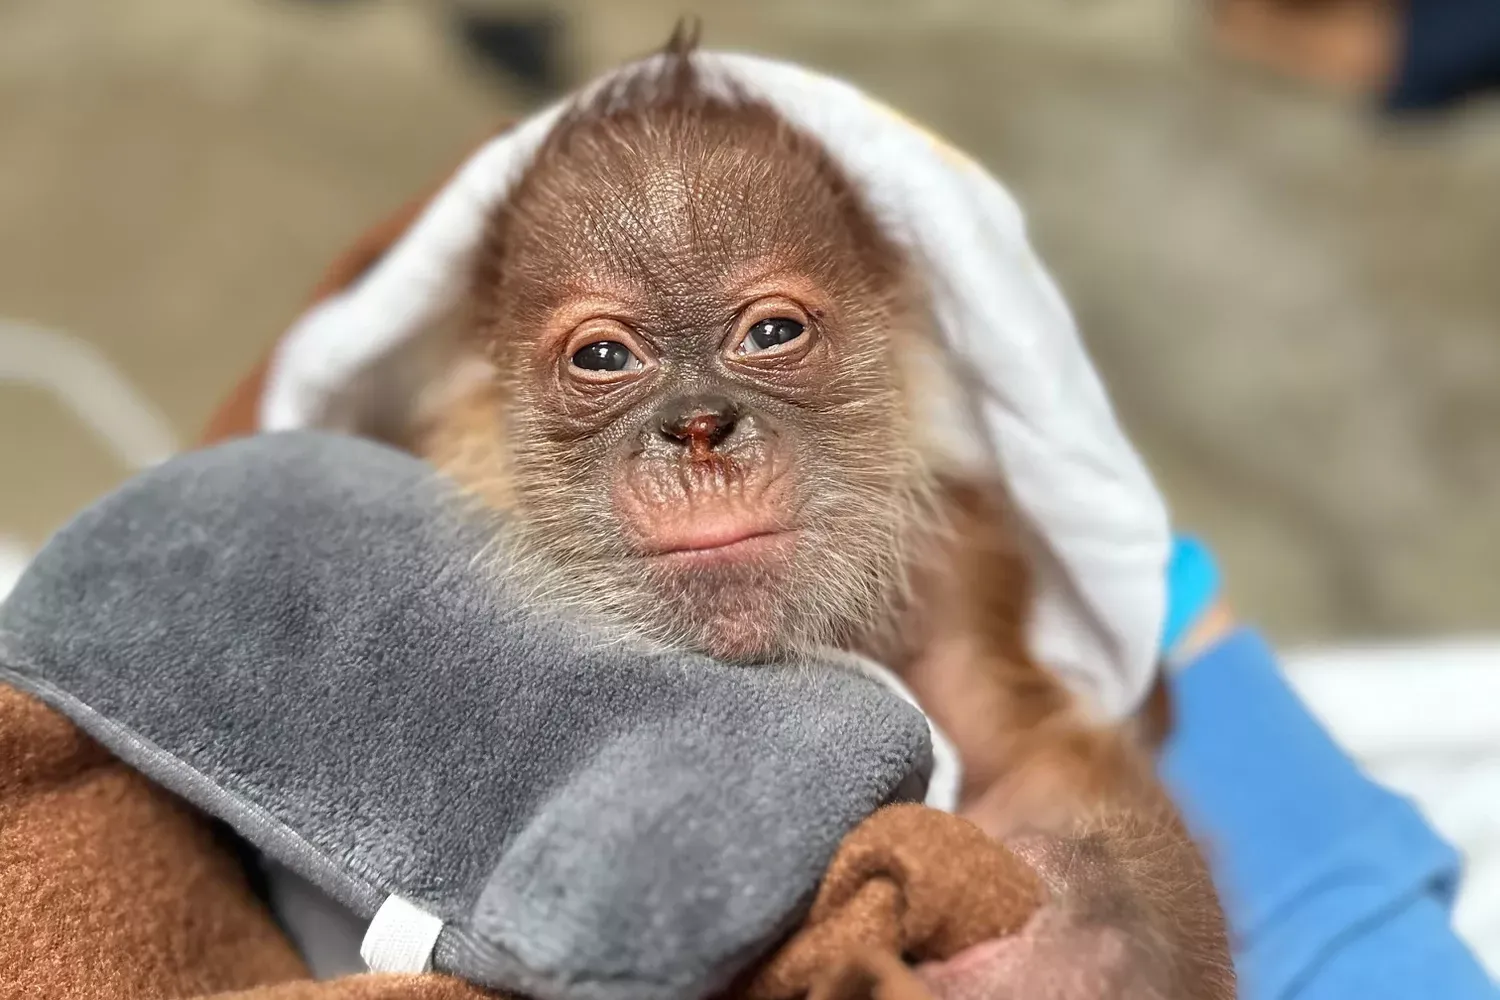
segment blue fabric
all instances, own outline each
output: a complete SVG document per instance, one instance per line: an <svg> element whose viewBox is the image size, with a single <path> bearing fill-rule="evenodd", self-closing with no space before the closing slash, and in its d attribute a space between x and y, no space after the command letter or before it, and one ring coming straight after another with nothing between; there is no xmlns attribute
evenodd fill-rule
<svg viewBox="0 0 1500 1000"><path fill-rule="evenodd" d="M1190 536L1178 536L1175 540L1168 568L1168 605L1162 632L1161 647L1170 653L1188 630L1216 600L1220 587L1220 572L1211 551L1199 540Z"/></svg>
<svg viewBox="0 0 1500 1000"><path fill-rule="evenodd" d="M1500 994L1451 928L1449 912L1460 868L1456 853L1432 831L1410 802L1369 780L1314 720L1281 676L1273 650L1254 633L1243 629L1212 648L1172 679L1176 726L1161 768L1189 823L1206 844L1228 910L1244 1000L1498 1000Z"/></svg>

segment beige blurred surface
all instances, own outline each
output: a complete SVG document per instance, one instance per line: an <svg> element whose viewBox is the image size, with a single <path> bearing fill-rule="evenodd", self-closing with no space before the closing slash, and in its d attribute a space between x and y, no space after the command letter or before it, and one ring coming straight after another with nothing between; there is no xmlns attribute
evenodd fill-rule
<svg viewBox="0 0 1500 1000"><path fill-rule="evenodd" d="M670 4L647 0L568 1L571 64L581 74L655 46L684 8L704 13L709 44L783 55L844 74L973 151L1011 184L1031 214L1034 235L1071 298L1125 420L1159 475L1182 526L1205 533L1223 554L1237 604L1286 640L1500 628L1500 112L1479 107L1435 129L1401 131L1218 62L1199 45L1192 3L1151 0L899 3L894 0ZM0 316L83 339L186 441L232 382L289 319L321 266L359 229L445 171L492 123L525 105L459 55L434 4L364 2L314 7L268 0L0 0ZM126 466L76 412L89 409L122 444L151 449L149 412L140 427L86 361L0 328L0 548L36 545L69 514L125 474Z"/></svg>

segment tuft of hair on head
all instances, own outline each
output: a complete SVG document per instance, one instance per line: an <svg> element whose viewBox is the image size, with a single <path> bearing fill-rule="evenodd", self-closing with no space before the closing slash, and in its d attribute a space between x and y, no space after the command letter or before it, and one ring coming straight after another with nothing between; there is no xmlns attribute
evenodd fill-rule
<svg viewBox="0 0 1500 1000"><path fill-rule="evenodd" d="M729 80L715 80L711 85L699 67L697 59L703 24L697 17L685 16L678 21L665 45L639 62L616 73L607 83L581 96L565 113L553 136L567 135L571 128L586 122L650 112L693 112L712 106L745 104L743 96Z"/></svg>
<svg viewBox="0 0 1500 1000"><path fill-rule="evenodd" d="M672 57L687 58L699 47L702 35L702 19L694 15L685 15L676 22L672 33L662 50L662 54Z"/></svg>

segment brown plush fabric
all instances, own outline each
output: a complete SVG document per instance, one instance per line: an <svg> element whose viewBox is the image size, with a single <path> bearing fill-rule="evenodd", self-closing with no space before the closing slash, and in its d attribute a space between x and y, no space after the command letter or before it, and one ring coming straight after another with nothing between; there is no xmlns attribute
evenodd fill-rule
<svg viewBox="0 0 1500 1000"><path fill-rule="evenodd" d="M746 1000L794 1000L801 997L923 997L927 994L901 962L902 957L921 962L951 958L971 946L1019 931L1044 900L1043 889L1034 874L1007 850L968 821L917 805L891 806L871 816L845 838L828 871L803 927L760 969L746 991Z"/></svg>
<svg viewBox="0 0 1500 1000"><path fill-rule="evenodd" d="M251 890L235 856L202 817L107 754L68 721L32 698L0 684L0 1000L165 1000L480 1000L486 992L443 976L357 976L315 983ZM919 806L895 806L877 813L845 838L803 926L728 997L755 1000L928 1000L929 995L904 962L950 958L968 946L1018 931L1043 898L1035 878L1004 848L964 820Z"/></svg>
<svg viewBox="0 0 1500 1000"><path fill-rule="evenodd" d="M0 684L0 998L10 1000L151 1000L174 998L232 1000L479 1000L485 992L441 976L358 976L325 983L308 981L306 968L249 887L235 855L200 815L114 758L57 713L28 696Z"/></svg>
<svg viewBox="0 0 1500 1000"><path fill-rule="evenodd" d="M65 999L77 997L146 998L207 994L304 977L305 967L251 894L235 860L197 815L110 756L58 714L9 688L0 686L0 997Z"/></svg>
<svg viewBox="0 0 1500 1000"><path fill-rule="evenodd" d="M195 997L190 1000L493 1000L495 995L449 977L434 975L388 975L366 974L320 982L305 980L200 998Z"/></svg>

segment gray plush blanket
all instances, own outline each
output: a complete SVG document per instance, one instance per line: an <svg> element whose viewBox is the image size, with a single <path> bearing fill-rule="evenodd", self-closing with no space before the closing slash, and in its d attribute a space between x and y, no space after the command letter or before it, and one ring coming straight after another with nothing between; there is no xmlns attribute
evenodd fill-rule
<svg viewBox="0 0 1500 1000"><path fill-rule="evenodd" d="M443 482L421 461L368 442L316 433L262 436L183 456L134 480L75 519L48 543L0 610L0 680L36 694L148 776L229 825L254 846L381 930L374 945L386 964L412 963L545 998L689 998L717 989L766 950L798 919L842 836L883 802L921 797L931 756L926 721L883 686L851 670L808 665L750 668L603 644L517 595L485 554L498 526L465 516Z"/></svg>

